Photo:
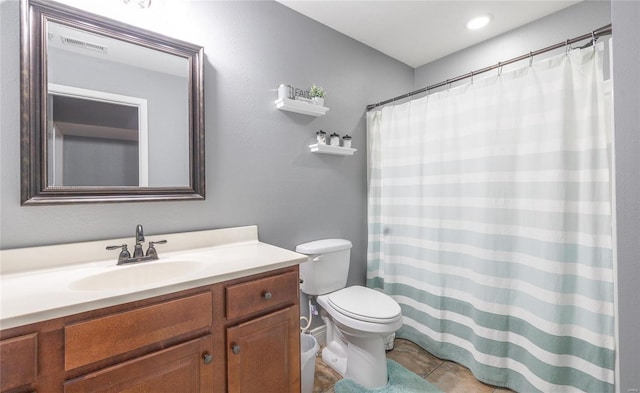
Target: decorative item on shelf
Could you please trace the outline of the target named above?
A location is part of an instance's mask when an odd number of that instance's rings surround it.
[[[310,94],[310,90],[304,90],[297,88],[292,87],[291,90],[293,98],[293,99],[310,103],[312,103],[312,98]]]
[[[334,132],[330,136],[330,145],[333,146],[340,146],[340,135]]]
[[[325,92],[323,88],[318,86],[314,84],[312,84],[310,88],[310,95],[312,100],[315,104],[320,106],[324,106],[324,102]]]
[[[342,146],[346,148],[350,148],[351,146],[351,140],[352,140],[351,136],[347,135],[344,135],[343,140]]]
[[[321,130],[316,133],[317,144],[326,144],[326,133],[322,130]]]
[[[278,98],[281,99],[285,98],[289,99],[293,99],[294,98],[293,91],[293,87],[290,85],[281,84],[278,89]]]
[[[295,96],[295,100],[298,101],[306,102],[307,103],[312,104],[314,103],[312,99],[304,97],[305,96]]]
[[[317,117],[325,115],[329,109],[325,107],[312,98],[310,89],[304,90],[290,85],[282,84],[278,88],[278,98],[274,103],[277,109],[313,116]],[[322,92],[321,94],[324,95],[324,91],[320,88]]]
[[[358,150],[351,147],[351,138],[349,135],[345,135],[343,139],[343,146],[340,145],[340,135],[334,132],[329,137],[329,141],[327,141],[327,133],[320,129],[316,134],[317,143],[309,145],[310,152],[317,153],[335,155],[352,155]]]

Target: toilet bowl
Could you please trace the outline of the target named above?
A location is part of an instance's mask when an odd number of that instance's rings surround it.
[[[346,287],[351,245],[349,241],[341,239],[326,239],[302,244],[295,248],[297,252],[309,255],[309,261],[300,265],[301,285],[302,292],[308,295],[317,295],[317,302],[321,309],[321,317],[327,328],[326,345],[322,352],[323,361],[343,376],[367,388],[378,388],[387,385],[388,376],[385,352],[385,339],[402,326],[402,316],[400,307],[396,301],[389,296],[379,291],[361,286]]]
[[[369,288],[358,286],[352,286],[326,295],[318,296],[317,300],[323,311],[321,316],[327,328],[327,344],[322,353],[322,360],[346,378],[350,378],[361,385],[371,389],[387,385],[387,367],[385,353],[385,338],[402,327],[402,317],[400,307],[393,299],[382,293]]]

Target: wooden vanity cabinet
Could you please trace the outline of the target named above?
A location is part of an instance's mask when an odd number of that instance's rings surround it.
[[[140,392],[166,393],[300,392],[298,265],[216,284],[215,284],[0,331],[0,391],[4,393],[21,393]],[[240,345],[242,349],[237,357],[230,344]]]
[[[300,351],[299,318],[299,280],[297,270],[227,286],[225,290],[227,325],[226,329],[227,347],[227,384],[229,393],[300,393]]]

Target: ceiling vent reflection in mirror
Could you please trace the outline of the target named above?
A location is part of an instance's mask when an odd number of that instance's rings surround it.
[[[124,0],[122,1],[126,4],[136,4],[141,8],[149,8],[151,4],[151,0]]]
[[[61,36],[61,39],[64,44],[77,47],[95,51],[103,53],[107,53],[108,48],[106,46],[94,43],[89,42],[76,38],[65,36]]]

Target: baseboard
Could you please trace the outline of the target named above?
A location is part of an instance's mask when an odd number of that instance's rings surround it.
[[[326,345],[326,327],[327,326],[323,325],[315,328],[310,331],[310,334],[312,334],[320,346]]]

